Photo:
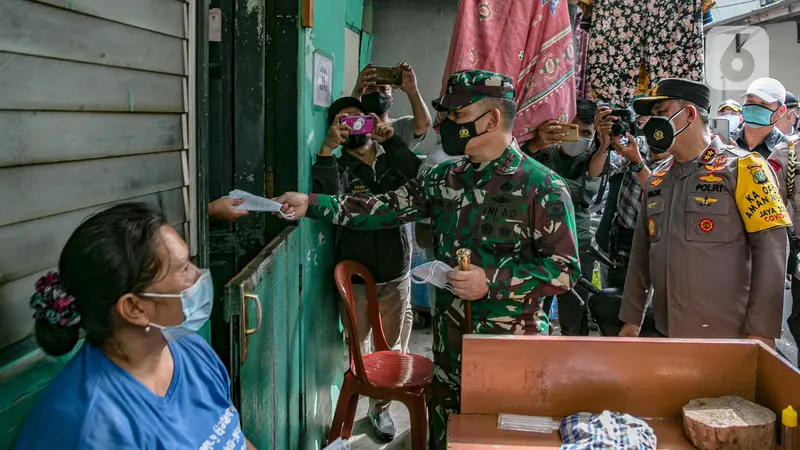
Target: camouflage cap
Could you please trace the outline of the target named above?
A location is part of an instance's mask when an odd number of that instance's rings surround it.
[[[515,93],[512,78],[502,74],[481,70],[468,70],[454,73],[448,80],[446,93],[441,97],[432,101],[433,107],[438,111],[445,111],[458,109],[469,105],[485,98],[505,98],[514,99]]]

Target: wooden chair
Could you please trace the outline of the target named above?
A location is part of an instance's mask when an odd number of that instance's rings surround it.
[[[412,445],[412,450],[423,450],[427,448],[428,414],[428,401],[431,395],[433,364],[431,360],[415,354],[395,352],[388,347],[382,327],[374,279],[366,267],[354,261],[343,261],[335,267],[335,280],[339,291],[346,307],[345,326],[348,334],[349,356],[350,367],[345,375],[341,393],[339,397],[328,440],[333,443],[338,437],[347,438],[351,437],[358,401],[361,395],[376,399],[402,402],[407,407],[410,414]],[[358,336],[351,279],[355,276],[359,277],[364,281],[368,300],[368,316],[370,321],[375,352],[363,356]]]

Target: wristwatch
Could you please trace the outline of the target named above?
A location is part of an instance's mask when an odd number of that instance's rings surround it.
[[[643,162],[633,162],[630,164],[631,172],[635,173],[639,173],[643,170],[644,166]]]

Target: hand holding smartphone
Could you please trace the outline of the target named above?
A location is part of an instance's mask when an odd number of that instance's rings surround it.
[[[348,125],[351,129],[351,135],[355,135],[372,134],[375,128],[374,117],[369,115],[359,115],[355,116],[348,116],[340,118],[340,123]]]
[[[719,136],[722,141],[727,144],[730,140],[730,127],[729,120],[724,118],[715,118],[713,126],[715,135]]]
[[[376,84],[381,85],[402,86],[403,77],[401,68],[374,67],[374,76],[373,80]]]
[[[566,142],[577,142],[579,137],[579,128],[577,124],[559,124],[560,128],[560,133],[563,133],[563,137],[560,138],[561,141]]]

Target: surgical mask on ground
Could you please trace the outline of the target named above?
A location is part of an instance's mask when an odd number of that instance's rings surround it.
[[[411,282],[415,284],[424,284],[429,283],[439,288],[448,290],[452,293],[454,293],[453,289],[448,283],[447,278],[447,274],[455,269],[452,268],[439,260],[423,264],[411,270]]]
[[[563,151],[567,156],[574,157],[578,156],[587,152],[593,140],[589,138],[579,137],[577,142],[562,142],[561,146]]]
[[[775,123],[772,119],[772,115],[775,111],[761,105],[753,104],[747,104],[742,107],[742,112],[745,124],[750,127],[757,128],[774,125]]]
[[[476,122],[482,118],[492,110],[489,110],[473,121],[464,123],[457,123],[449,119],[445,119],[440,126],[440,133],[442,140],[442,146],[443,150],[447,155],[454,156],[459,156],[464,155],[468,144],[471,140],[486,133],[486,130],[482,133],[477,133],[476,128]]]
[[[680,129],[676,131],[673,119],[687,109],[683,107],[681,110],[669,117],[661,116],[654,116],[649,119],[643,130],[646,139],[652,153],[657,154],[666,153],[674,144],[674,139],[689,126],[690,122]]]
[[[212,312],[214,294],[213,283],[209,269],[204,269],[200,277],[192,286],[178,294],[164,294],[144,293],[139,296],[158,298],[180,298],[183,312],[185,319],[179,326],[164,326],[150,322],[148,325],[159,329],[167,342],[173,342],[183,337],[197,332],[208,320]]]
[[[733,135],[738,128],[740,123],[740,117],[735,114],[727,114],[719,116],[719,118],[728,120],[729,130],[729,135]]]

